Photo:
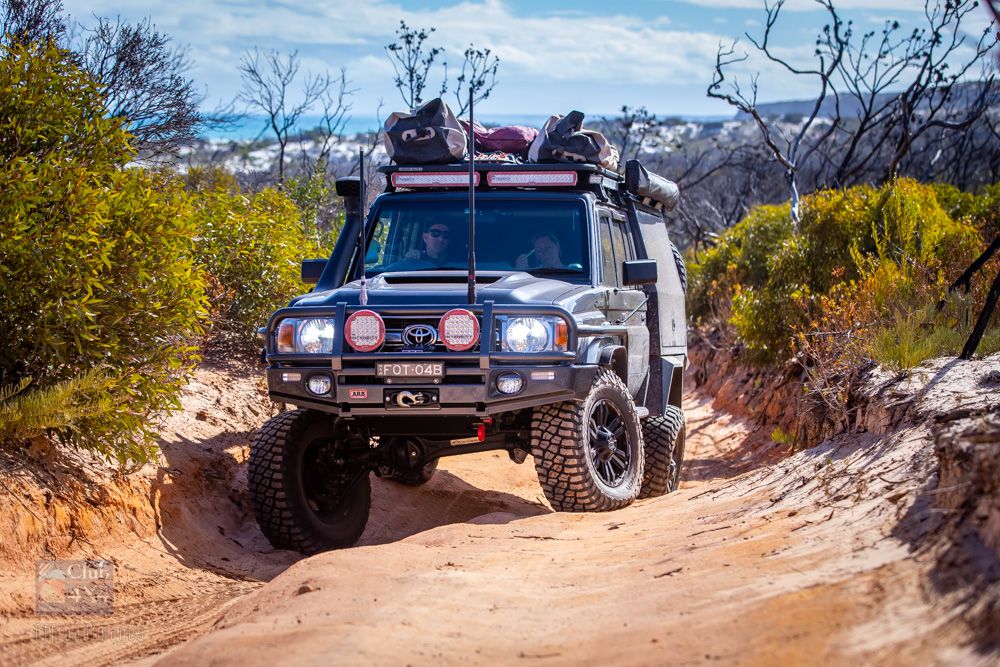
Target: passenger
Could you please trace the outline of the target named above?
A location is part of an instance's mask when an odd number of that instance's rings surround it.
[[[546,232],[532,236],[533,250],[521,255],[516,259],[515,268],[522,270],[545,268],[566,268],[561,258],[561,247],[558,238],[552,233]]]

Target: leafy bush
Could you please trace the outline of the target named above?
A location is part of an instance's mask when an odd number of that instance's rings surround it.
[[[740,285],[761,286],[766,282],[768,274],[768,262],[780,246],[791,238],[793,229],[788,205],[776,206],[763,205],[753,209],[747,217],[723,235],[718,244],[705,251],[698,261],[689,263],[689,305],[695,318],[703,320],[711,316],[720,301],[726,301]]]
[[[8,395],[0,412],[0,434],[15,440],[51,431],[64,440],[121,461],[147,459],[151,452],[153,412],[176,406],[184,371],[190,367],[205,308],[203,282],[192,255],[195,230],[185,194],[174,178],[123,168],[131,158],[130,139],[119,119],[106,119],[101,91],[74,63],[71,57],[51,44],[0,47],[0,199],[0,329],[7,335],[0,356],[0,388],[22,390],[16,395]]]
[[[328,256],[302,228],[299,209],[287,196],[272,189],[245,195],[233,190],[223,179],[209,179],[208,186],[191,197],[197,229],[197,258],[208,273],[212,324],[216,333],[231,332],[249,347],[255,340],[257,328],[265,324],[272,311],[286,304],[291,297],[309,290],[300,278],[301,259]]]
[[[810,331],[856,331],[871,328],[900,317],[929,302],[937,302],[946,287],[983,247],[978,221],[989,215],[989,196],[969,197],[952,190],[901,179],[878,190],[869,186],[819,192],[803,198],[800,230],[794,233],[786,207],[759,207],[729,232],[692,267],[692,312],[697,321],[708,322],[722,314],[724,326],[732,327],[745,345],[750,362],[768,364],[789,357],[797,340],[815,346],[820,343],[803,339],[800,334]],[[852,285],[864,285],[864,291],[840,289]],[[954,215],[942,208],[942,199]]]
[[[305,234],[319,247],[332,247],[340,233],[344,223],[344,210],[341,202],[324,171],[320,170],[310,176],[288,179],[284,190],[301,212],[301,225]]]

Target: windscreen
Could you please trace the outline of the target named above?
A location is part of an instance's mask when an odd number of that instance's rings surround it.
[[[566,279],[585,278],[589,275],[586,229],[586,210],[581,200],[542,200],[486,199],[476,200],[476,270],[526,271],[538,275],[557,275]],[[464,199],[411,200],[400,197],[385,200],[379,205],[374,224],[374,232],[366,253],[366,275],[371,276],[386,272],[403,271],[463,270],[467,268],[469,233],[468,201]]]

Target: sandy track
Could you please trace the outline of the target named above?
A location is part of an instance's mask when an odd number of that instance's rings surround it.
[[[372,518],[358,547],[308,558],[270,549],[252,520],[245,495],[245,460],[253,423],[267,417],[251,404],[254,380],[235,382],[225,373],[202,373],[185,398],[185,413],[171,420],[164,439],[164,459],[151,493],[159,528],[155,537],[101,552],[116,561],[116,612],[109,618],[41,619],[26,611],[0,626],[0,664],[359,664],[750,664],[993,664],[979,653],[961,617],[961,586],[948,596],[928,585],[928,572],[937,554],[922,538],[935,523],[932,499],[934,456],[926,428],[917,425],[888,436],[852,435],[792,456],[743,422],[713,410],[707,397],[691,391],[685,398],[689,437],[685,478],[681,491],[606,514],[554,514],[543,499],[530,460],[519,467],[497,452],[444,460],[434,480],[417,490],[374,479]],[[245,400],[249,414],[226,407]]]
[[[422,490],[377,483],[372,523],[360,546],[299,561],[271,583],[234,604],[208,634],[165,655],[161,664],[417,664],[699,664],[720,661],[724,664],[972,664],[983,659],[967,648],[964,631],[940,597],[927,594],[920,554],[911,549],[927,518],[916,510],[934,458],[920,426],[887,439],[864,435],[798,454],[776,464],[762,465],[739,447],[750,434],[744,423],[716,415],[704,397],[687,396],[690,433],[688,479],[680,492],[608,514],[553,514],[541,498],[531,465],[515,466],[499,454],[485,454],[442,462],[443,471]],[[773,458],[764,447],[757,459]]]

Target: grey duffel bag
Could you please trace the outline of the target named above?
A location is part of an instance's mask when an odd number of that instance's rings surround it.
[[[459,162],[465,158],[467,145],[466,135],[451,109],[438,97],[417,108],[413,113],[395,112],[386,119],[384,126],[384,143],[389,158],[399,165],[428,164],[445,164]]]
[[[551,116],[529,148],[529,162],[568,162],[596,164],[610,170],[617,170],[619,157],[618,151],[600,132],[582,129],[584,114],[579,111],[573,111],[565,116]]]

